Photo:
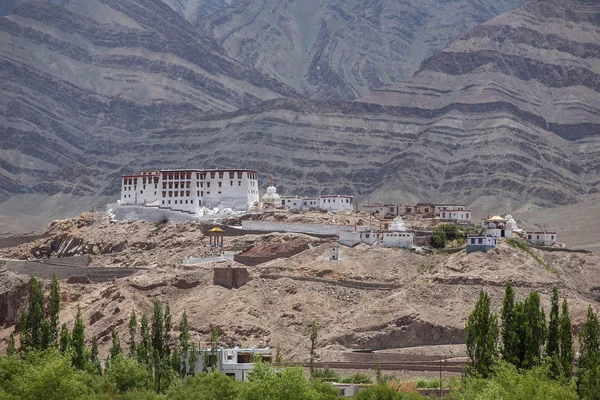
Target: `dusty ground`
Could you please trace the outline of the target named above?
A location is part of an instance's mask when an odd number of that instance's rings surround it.
[[[148,268],[129,277],[104,283],[74,284],[61,283],[64,303],[60,321],[72,324],[78,303],[87,322],[86,336],[99,336],[103,354],[109,349],[111,329],[118,329],[124,340],[129,313],[133,310],[150,314],[153,300],[169,301],[176,324],[185,309],[189,316],[193,339],[206,346],[209,323],[219,327],[223,344],[234,346],[281,346],[285,359],[298,362],[308,358],[310,324],[314,318],[319,322],[319,357],[322,362],[353,361],[356,349],[374,349],[386,355],[441,355],[454,358],[464,354],[464,324],[481,289],[490,292],[495,309],[499,309],[506,280],[514,282],[518,299],[524,298],[532,289],[540,292],[545,309],[549,308],[549,292],[553,284],[559,285],[561,297],[568,298],[576,331],[583,320],[588,303],[599,311],[600,287],[600,259],[597,255],[572,252],[533,250],[547,266],[540,263],[525,252],[503,243],[489,253],[419,254],[407,250],[361,245],[351,248],[342,247],[339,261],[328,261],[329,245],[304,235],[276,234],[225,237],[225,250],[240,249],[252,244],[267,245],[294,240],[311,240],[316,246],[288,259],[277,259],[248,269],[253,280],[239,289],[229,290],[212,284],[212,271],[215,266],[242,266],[232,261],[186,266],[181,265],[184,258],[215,255],[199,224],[185,223],[154,224],[139,222],[110,223],[100,212],[52,224],[46,231],[46,237],[15,246],[0,248],[0,258],[26,258],[45,245],[65,254],[92,254],[92,265],[103,267],[139,267]],[[2,291],[23,300],[23,280],[3,272],[0,276]],[[12,314],[0,321],[6,325],[0,330],[0,348],[4,347],[16,315],[14,300],[10,306]],[[353,216],[343,216],[351,225]]]

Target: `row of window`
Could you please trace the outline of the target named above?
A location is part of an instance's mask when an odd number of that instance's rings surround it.
[[[192,178],[192,172],[175,172],[169,173],[163,172],[162,175],[163,180],[180,180],[186,179],[188,180]],[[214,179],[218,176],[219,179],[223,179],[225,175],[225,172],[218,172],[210,172],[196,173],[196,179],[206,179],[209,174],[211,179]],[[229,179],[234,179],[237,174],[237,179],[242,179],[243,175],[243,171],[229,171],[227,172]],[[256,180],[259,175],[252,173],[247,173],[248,178]]]
[[[173,200],[174,204],[184,204],[184,201],[185,201],[185,204],[193,204],[193,200],[178,200]],[[167,204],[169,205],[171,204],[171,200],[162,200],[161,204],[163,205]],[[201,200],[198,201],[198,206],[200,206],[202,205]]]

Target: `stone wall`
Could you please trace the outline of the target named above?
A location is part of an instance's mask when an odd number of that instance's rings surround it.
[[[246,230],[268,232],[289,232],[311,234],[332,235],[338,235],[341,227],[348,228],[348,226],[301,223],[274,222],[268,221],[258,221],[244,220],[242,223],[242,229]]]
[[[236,288],[240,288],[251,280],[250,274],[246,268],[215,268],[213,275],[213,284],[222,286],[229,289]]]

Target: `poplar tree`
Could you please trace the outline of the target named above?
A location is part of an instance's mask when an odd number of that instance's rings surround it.
[[[196,364],[198,361],[198,349],[195,342],[192,342],[190,349],[190,354],[188,360],[189,369],[188,370],[188,374],[195,376],[195,368]]]
[[[185,309],[184,311],[179,326],[180,335],[179,336],[179,347],[181,351],[179,371],[182,378],[187,374],[186,365],[186,360],[190,355],[188,354],[189,350],[189,342],[190,338],[189,329],[189,325],[187,315]]]
[[[491,375],[497,356],[497,350],[498,326],[497,315],[491,312],[490,301],[489,295],[481,290],[479,298],[472,313],[470,315],[466,327],[467,335],[466,340],[467,354],[470,359],[469,367],[469,373],[473,375],[478,375],[486,379]]]
[[[42,347],[42,328],[44,316],[44,310],[43,303],[44,299],[43,290],[43,286],[41,281],[32,276],[29,282],[29,286],[28,307],[26,317],[26,325],[27,333],[25,337],[26,343],[24,343],[25,349],[32,350],[40,350]]]
[[[81,370],[84,369],[86,361],[85,346],[85,329],[82,317],[82,312],[78,303],[77,309],[77,313],[74,326],[72,332],[72,346],[74,351],[72,361],[73,359],[73,366],[77,369]]]
[[[148,319],[145,313],[142,316],[140,328],[140,342],[137,349],[137,358],[139,363],[147,366],[150,371],[151,368],[151,363],[150,363],[152,351],[150,332],[149,324]]]
[[[598,318],[589,305],[588,307],[587,318],[579,336],[580,348],[580,353],[578,373],[578,390],[581,398],[586,399],[596,399],[600,398],[600,389],[599,384],[600,376],[600,364],[599,333]]]
[[[560,322],[559,311],[559,300],[557,287],[553,286],[551,298],[551,307],[549,317],[547,340],[545,349],[546,355],[550,362],[550,373],[552,378],[556,379],[561,375],[561,371],[559,357],[560,357],[559,344],[559,326]]]
[[[16,355],[17,353],[16,346],[15,342],[14,331],[10,333],[8,345],[7,347],[6,354],[10,356],[12,355]]]
[[[60,339],[59,348],[60,352],[64,354],[70,351],[71,347],[71,337],[66,323],[63,323],[63,324],[61,328]]]
[[[152,338],[152,357],[155,379],[155,390],[158,394],[161,390],[161,380],[165,353],[164,344],[164,323],[162,305],[155,299],[154,304],[152,320],[151,324],[152,330],[151,334]]]
[[[309,361],[311,378],[314,372],[314,365],[316,356],[316,352],[318,336],[318,325],[316,320],[313,320],[311,325],[310,342],[310,357]]]
[[[133,358],[137,357],[136,356],[136,342],[135,337],[137,329],[137,318],[135,310],[133,310],[131,314],[128,326],[129,330],[129,339],[128,343],[129,349],[129,356]]]
[[[219,337],[219,333],[217,327],[211,324],[210,326],[211,340],[211,348],[209,361],[210,369],[214,371],[217,367],[218,363],[218,355]]]
[[[276,349],[275,362],[277,366],[281,365],[282,361],[282,355],[280,343],[277,343]]]
[[[45,350],[54,345],[52,338],[51,326],[50,322],[48,318],[45,318],[42,323],[41,350]]]
[[[51,286],[50,293],[48,301],[48,310],[50,341],[50,345],[54,347],[57,343],[59,331],[58,330],[59,317],[61,300],[60,299],[60,287],[59,282],[55,273],[54,272]]]
[[[28,351],[28,345],[30,341],[29,336],[29,330],[27,326],[28,318],[27,312],[26,310],[21,313],[19,320],[19,326],[21,331],[20,336],[20,345],[19,352],[24,353]]]
[[[523,312],[524,316],[523,320],[525,329],[524,336],[520,338],[524,345],[524,356],[521,368],[530,369],[540,364],[542,357],[542,352],[546,339],[546,322],[544,312],[540,305],[540,298],[538,292],[532,292],[525,301],[523,307]]]
[[[98,345],[96,336],[93,336],[92,339],[91,344],[90,357],[90,361],[96,370],[98,374],[102,374],[102,368],[100,363],[99,356]]]
[[[510,282],[506,282],[505,293],[502,306],[501,315],[502,326],[501,333],[502,344],[501,353],[504,360],[517,366],[519,361],[518,355],[519,339],[517,335],[515,323],[516,323],[514,297],[514,291]]]
[[[572,333],[572,329],[567,300],[563,300],[560,319],[559,334],[559,340],[561,375],[564,379],[568,380],[572,379],[572,366],[574,358],[573,340]]]
[[[171,350],[170,347],[171,338],[172,322],[172,317],[169,304],[167,301],[164,312],[164,341],[163,339],[164,346],[164,358],[169,359]]]
[[[111,334],[112,338],[112,344],[110,352],[110,356],[112,360],[113,360],[120,355],[122,355],[122,350],[120,342],[120,339],[119,335],[117,331],[113,329]]]

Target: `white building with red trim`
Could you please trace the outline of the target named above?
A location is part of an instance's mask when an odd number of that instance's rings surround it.
[[[243,169],[212,169],[208,170],[194,169],[176,169],[172,170],[144,170],[134,175],[122,175],[120,205],[139,205],[195,214],[203,207],[212,208],[217,207],[243,211],[247,210],[259,202],[258,171]]]

